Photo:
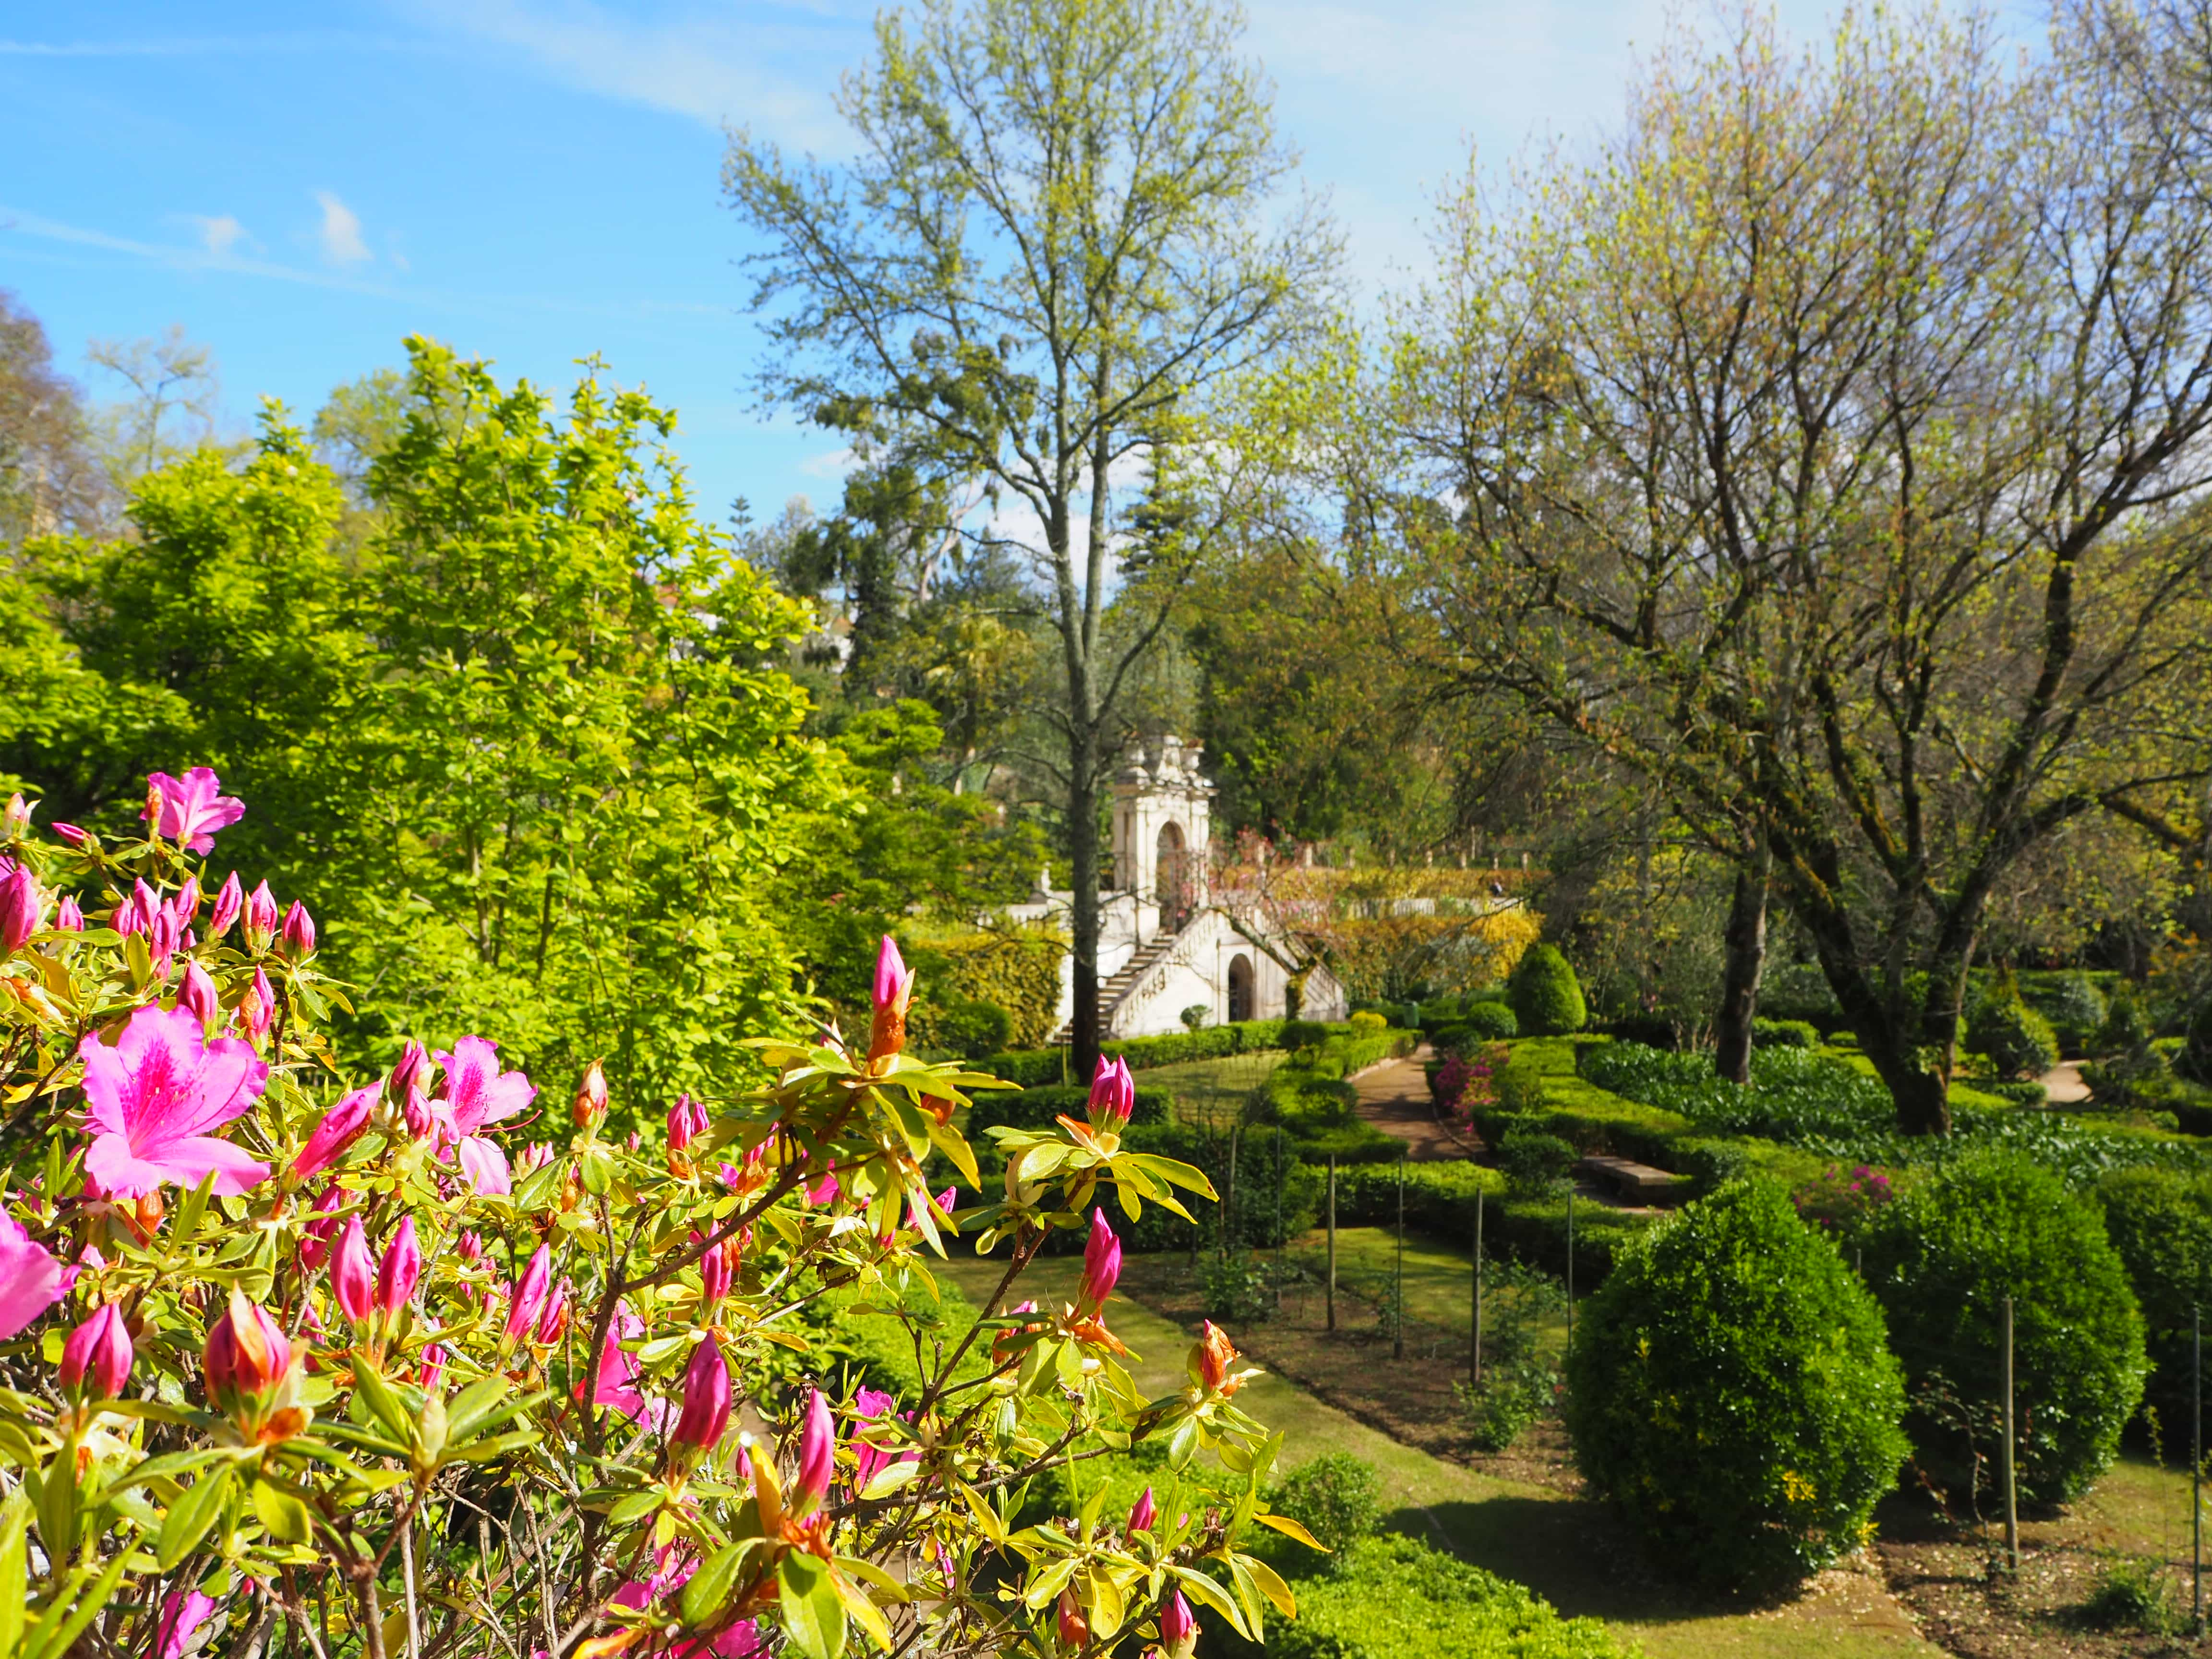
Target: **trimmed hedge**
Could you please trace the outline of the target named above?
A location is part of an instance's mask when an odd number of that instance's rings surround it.
[[[2003,1078],[2012,1079],[2038,1077],[2057,1065],[2060,1055],[2059,1042],[2051,1023],[2016,995],[1995,994],[1982,1004],[1969,1020],[1966,1036],[1968,1048],[1986,1056]]]
[[[2191,1393],[2192,1309],[2212,1310],[2212,1178],[2190,1177],[2170,1170],[2140,1169],[2113,1172],[2100,1182],[2093,1194],[2102,1209],[2107,1235],[2124,1267],[2145,1319],[2147,1348],[2154,1368],[2146,1387],[2146,1399],[2160,1413],[2164,1445],[2170,1451],[2184,1446],[2189,1428]]]
[[[1588,1022],[1587,1004],[1571,965],[1556,946],[1538,944],[1524,952],[1507,983],[1507,999],[1521,1030],[1537,1036],[1563,1035],[1581,1030]]]
[[[1771,1048],[1785,1047],[1810,1050],[1820,1046],[1820,1036],[1819,1029],[1809,1022],[1802,1020],[1755,1018],[1753,1023],[1754,1045]]]
[[[1911,1381],[1913,1408],[1907,1423],[1920,1469],[1964,1513],[1973,1484],[1993,1480],[2002,1410],[2002,1302],[2013,1297],[2018,1486],[2022,1500],[2045,1506],[2071,1502],[2113,1462],[2122,1429],[2141,1400],[2147,1366],[2142,1318],[2124,1267],[2095,1209],[2069,1194],[2053,1174],[2023,1158],[1983,1153],[1960,1158],[1910,1188],[1881,1212],[1865,1238],[1863,1271],[1889,1317],[1891,1340]]]
[[[1087,1109],[1088,1089],[1055,1084],[1013,1091],[982,1091],[975,1095],[966,1128],[971,1143],[981,1140],[989,1128],[1000,1126],[1031,1129],[1048,1128],[1060,1114],[1082,1121]],[[1142,1086],[1135,1091],[1132,1125],[1161,1125],[1175,1121],[1174,1098],[1168,1090]]]
[[[1462,1248],[1472,1243],[1478,1189],[1484,1194],[1486,1250],[1525,1261],[1563,1279],[1567,1267],[1566,1199],[1508,1198],[1502,1173],[1469,1162],[1405,1164],[1405,1216],[1407,1226],[1445,1243]],[[1599,1285],[1609,1273],[1617,1252],[1654,1224],[1652,1218],[1584,1200],[1576,1206],[1573,1260],[1577,1291]],[[1343,1167],[1338,1172],[1338,1217],[1340,1224],[1394,1227],[1397,1214],[1399,1165],[1395,1162]]]
[[[1103,1055],[1125,1059],[1133,1070],[1274,1048],[1282,1046],[1283,1020],[1251,1020],[1102,1044]],[[990,1055],[978,1062],[978,1068],[1025,1087],[1061,1083],[1067,1050],[1058,1048],[1007,1051]],[[1348,1026],[1322,1027],[1325,1031],[1342,1031]],[[1088,1079],[1066,1080],[1087,1085]]]
[[[1776,1585],[1817,1572],[1868,1540],[1874,1504],[1892,1487],[1908,1445],[1899,1426],[1905,1406],[1902,1372],[1887,1346],[1882,1312],[1828,1240],[1802,1224],[1785,1193],[1772,1182],[1740,1181],[1692,1205],[1624,1255],[1578,1322],[1568,1362],[1567,1419],[1581,1472],[1633,1530],[1646,1553],[1671,1573],[1718,1585]]]
[[[1269,1620],[1264,1652],[1271,1659],[1626,1659],[1628,1653],[1595,1618],[1563,1619],[1549,1603],[1528,1589],[1406,1536],[1371,1538],[1353,1547],[1348,1561],[1334,1574],[1298,1580],[1296,1589],[1299,1616],[1294,1620]]]

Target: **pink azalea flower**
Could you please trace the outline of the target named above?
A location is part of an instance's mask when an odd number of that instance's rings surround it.
[[[234,1038],[206,1039],[200,1022],[191,1012],[146,1006],[133,1012],[118,1042],[112,1047],[88,1035],[80,1046],[88,1113],[95,1137],[86,1158],[86,1170],[117,1198],[137,1198],[154,1192],[166,1182],[194,1188],[212,1171],[218,1195],[239,1196],[268,1176],[270,1166],[208,1133],[249,1111],[265,1087],[270,1068],[244,1041]]]
[[[236,872],[232,871],[216,895],[210,918],[210,936],[211,939],[220,939],[236,921],[241,912],[243,902],[242,887]]]
[[[188,769],[182,781],[162,771],[150,775],[149,806],[139,814],[143,820],[153,817],[157,798],[160,814],[154,828],[160,836],[178,842],[197,854],[204,854],[212,850],[214,833],[239,821],[244,816],[244,803],[236,798],[221,796],[218,775],[210,768],[198,767]]]
[[[446,1072],[443,1124],[464,1172],[477,1194],[504,1194],[512,1190],[507,1159],[499,1147],[477,1132],[520,1113],[533,1100],[536,1090],[521,1071],[499,1072],[495,1042],[472,1036],[459,1039],[453,1052],[434,1056]]]
[[[716,1337],[710,1330],[702,1342],[695,1349],[684,1378],[681,1411],[671,1435],[676,1441],[709,1450],[719,1442],[726,1427],[732,1401],[727,1367]]]
[[[836,1167],[833,1163],[817,1187],[805,1190],[805,1196],[810,1204],[817,1206],[826,1204],[836,1199],[841,1190],[836,1172]]]
[[[34,1241],[15,1218],[0,1212],[0,1340],[18,1334],[72,1287],[79,1269],[65,1265]]]
[[[836,1439],[835,1429],[824,1396],[817,1388],[811,1390],[801,1428],[798,1476],[793,1490],[793,1507],[803,1515],[818,1504],[827,1493],[834,1469]]]
[[[83,932],[85,926],[85,921],[77,900],[72,896],[64,896],[59,902],[54,923],[57,931]]]
[[[155,1659],[181,1659],[202,1626],[217,1611],[218,1602],[196,1589],[173,1592],[165,1598],[156,1626]]]
[[[918,1462],[919,1452],[912,1450],[896,1455],[855,1437],[852,1443],[858,1465],[854,1482],[855,1488],[865,1487],[878,1472],[894,1462]],[[891,1413],[896,1403],[894,1396],[885,1391],[864,1387],[855,1392],[854,1404],[856,1413],[866,1422],[878,1421]]]
[[[40,927],[46,902],[28,868],[0,857],[0,957],[10,954],[24,944]]]
[[[293,1164],[291,1176],[296,1180],[320,1172],[337,1161],[368,1127],[380,1091],[373,1085],[347,1093],[323,1116]]]

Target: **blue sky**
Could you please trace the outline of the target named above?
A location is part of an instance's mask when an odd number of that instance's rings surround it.
[[[264,392],[310,412],[332,386],[399,359],[402,336],[423,331],[544,384],[564,385],[587,353],[680,410],[678,446],[710,518],[742,494],[767,518],[794,493],[833,503],[838,489],[836,439],[757,411],[747,386],[759,344],[745,314],[741,232],[718,199],[723,122],[743,124],[790,147],[835,154],[842,141],[830,100],[841,71],[865,58],[873,6],[861,3],[589,4],[587,0],[396,0],[379,5],[0,3],[0,152],[19,159],[0,175],[0,281],[46,322],[64,366],[77,371],[88,338],[151,337],[176,324],[216,356],[228,423],[241,428]],[[1367,5],[1256,0],[1249,40],[1278,86],[1278,117],[1350,238],[1355,276],[1368,294],[1419,261],[1427,205],[1476,146],[1486,164],[1510,161],[1547,131],[1576,143],[1617,118],[1636,52],[1660,38],[1665,0],[1397,0]],[[1786,0],[1781,16],[1802,37],[1831,15],[1817,0]]]

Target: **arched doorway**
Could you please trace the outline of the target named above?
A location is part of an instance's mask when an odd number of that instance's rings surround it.
[[[1229,1020],[1232,1023],[1251,1020],[1255,1018],[1255,988],[1253,965],[1249,957],[1241,953],[1232,958],[1229,965],[1228,983]]]
[[[1189,919],[1190,889],[1184,840],[1180,825],[1172,821],[1162,824],[1156,842],[1155,882],[1163,932],[1178,932]]]

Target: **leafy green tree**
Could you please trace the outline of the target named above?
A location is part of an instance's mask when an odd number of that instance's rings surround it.
[[[0,547],[13,547],[27,537],[95,526],[105,521],[113,501],[96,453],[89,412],[80,388],[55,370],[46,331],[39,320],[0,290]]]
[[[805,412],[858,410],[903,454],[927,453],[946,477],[983,481],[999,497],[991,533],[1019,547],[1060,642],[1053,768],[1073,860],[1076,1061],[1087,1069],[1095,1053],[1100,788],[1122,737],[1118,709],[1127,680],[1166,623],[1175,592],[1218,514],[1201,515],[1134,564],[1118,555],[1116,498],[1131,471],[1149,471],[1152,500],[1176,499],[1216,453],[1193,441],[1208,392],[1297,337],[1305,296],[1326,273],[1334,246],[1308,216],[1267,236],[1256,220],[1262,198],[1291,163],[1275,139],[1263,82],[1237,54],[1237,19],[1224,7],[1154,0],[929,0],[913,20],[887,13],[878,23],[874,64],[845,81],[839,105],[858,142],[850,164],[794,163],[746,133],[732,138],[724,173],[730,203],[763,240],[758,296],[781,355],[764,379],[772,395]],[[1103,626],[1118,575],[1127,627]]]

